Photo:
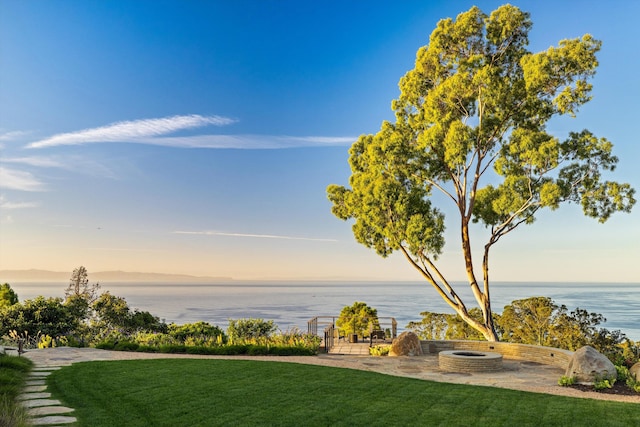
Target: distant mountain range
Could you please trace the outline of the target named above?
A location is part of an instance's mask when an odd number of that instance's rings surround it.
[[[145,282],[168,283],[201,283],[225,281],[230,281],[234,279],[227,277],[217,277],[195,276],[183,274],[146,273],[140,272],[107,271],[89,272],[88,277],[90,283],[101,282]],[[70,279],[72,272],[61,272],[33,269],[28,270],[0,270],[0,283],[23,282],[32,282],[67,281]]]

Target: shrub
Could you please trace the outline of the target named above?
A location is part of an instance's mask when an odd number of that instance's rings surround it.
[[[601,390],[609,388],[609,389],[612,388],[616,381],[616,379],[610,378],[596,378],[594,382],[594,389],[597,390]]]
[[[134,342],[127,341],[124,341],[116,343],[113,349],[117,351],[134,351],[138,350],[139,346],[139,344]]]
[[[203,337],[210,338],[212,337],[217,339],[218,336],[223,336],[222,340],[226,342],[226,335],[222,329],[217,326],[208,324],[210,323],[199,321],[201,322],[190,323],[179,325],[173,323],[168,326],[168,333],[175,338],[183,342],[187,337]]]
[[[95,348],[99,349],[108,350],[113,350],[115,346],[115,343],[111,341],[103,341],[95,344]]]
[[[577,379],[576,378],[575,376],[563,376],[558,380],[558,384],[565,387],[570,386],[575,384]]]
[[[626,380],[625,382],[628,387],[638,393],[640,393],[640,379],[637,380],[631,376],[629,376]]]
[[[377,346],[370,347],[369,351],[370,355],[375,356],[385,356],[389,354],[391,347],[390,345],[375,345]]]
[[[245,340],[250,340],[258,338],[268,338],[278,329],[273,320],[266,321],[262,319],[256,319],[250,318],[248,319],[239,319],[237,320],[229,319],[229,325],[227,331],[229,337],[233,342],[237,342]]]

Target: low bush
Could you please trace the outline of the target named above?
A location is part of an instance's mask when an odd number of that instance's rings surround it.
[[[577,380],[575,376],[562,376],[558,381],[559,386],[567,387],[575,384]]]
[[[595,390],[599,390],[608,389],[612,388],[616,381],[616,379],[602,378],[596,378],[593,385]]]
[[[126,341],[122,341],[124,342],[119,342],[115,345],[113,349],[117,351],[136,351],[138,350],[140,346],[138,343]]]
[[[390,345],[378,345],[371,347],[369,350],[369,354],[373,356],[385,356],[389,354],[391,347]]]
[[[631,376],[629,376],[626,380],[625,382],[628,387],[638,393],[640,393],[640,380],[637,380]]]

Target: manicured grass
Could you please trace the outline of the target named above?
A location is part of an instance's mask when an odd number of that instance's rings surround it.
[[[319,426],[547,426],[590,425],[632,426],[640,423],[640,405],[570,398],[492,388],[438,383],[353,370],[287,363],[238,360],[205,360],[164,359],[127,361],[78,363],[55,372],[48,379],[49,388],[55,397],[75,409],[81,426],[220,426],[224,425]]]

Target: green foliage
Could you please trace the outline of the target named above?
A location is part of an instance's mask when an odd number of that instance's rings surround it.
[[[558,380],[558,384],[561,386],[567,387],[575,384],[577,380],[578,379],[574,376],[563,376]]]
[[[411,322],[404,327],[414,332],[421,340],[445,340],[449,322],[448,318],[455,315],[441,313],[425,312],[420,313],[423,319],[419,322]]]
[[[617,373],[617,381],[624,382],[630,377],[630,373],[628,368],[625,366],[615,365]]]
[[[631,389],[638,393],[640,393],[640,379],[636,379],[631,376],[630,376],[625,380],[625,384]]]
[[[390,345],[375,345],[377,346],[370,347],[369,352],[370,355],[375,356],[385,356],[389,354],[391,347]]]
[[[346,306],[342,308],[339,317],[336,321],[336,325],[340,330],[342,335],[356,334],[361,337],[367,336],[371,330],[379,330],[380,326],[377,313],[377,309],[370,307],[365,303],[356,301],[352,306]]]
[[[216,338],[220,336],[222,341],[226,343],[227,337],[224,331],[217,326],[208,324],[210,323],[200,321],[200,322],[191,323],[180,325],[173,324],[168,325],[168,334],[182,342],[188,337],[192,339],[200,338],[204,340],[212,338]]]
[[[97,315],[92,324],[93,327],[98,329],[117,330],[123,333],[128,334],[140,331],[163,332],[167,332],[167,325],[157,317],[148,312],[135,310],[132,312],[124,298],[111,295],[109,292],[105,292],[93,303],[92,308]]]
[[[71,276],[69,285],[65,291],[65,298],[75,297],[80,298],[86,301],[88,306],[89,305],[93,304],[97,298],[100,287],[98,283],[91,285],[89,284],[88,273],[85,267],[81,266],[73,271]]]
[[[64,304],[61,298],[46,298],[39,296],[32,300],[27,300],[22,303],[17,303],[7,307],[0,309],[0,335],[8,335],[11,330],[19,331],[20,334],[25,333],[30,336],[37,336],[39,333],[52,336],[57,336],[64,335],[76,329],[81,320],[76,317],[74,308]]]
[[[245,333],[244,337],[238,337],[232,340],[223,339],[224,335],[219,327],[200,322],[180,326],[173,324],[169,325],[169,333],[138,332],[129,334],[114,330],[110,330],[105,334],[96,339],[95,348],[112,350],[187,354],[233,355],[239,354],[250,355],[316,355],[322,338],[314,335],[303,333],[296,329],[273,334],[277,326],[271,321],[266,322],[260,319],[244,319],[240,321],[234,321],[234,326]]]
[[[261,338],[268,338],[278,329],[273,320],[266,321],[262,319],[256,319],[251,318],[247,319],[239,319],[237,320],[229,319],[229,325],[227,329],[227,333],[231,341],[235,343],[239,343],[245,340],[249,340]]]
[[[25,409],[21,405],[17,404],[18,395],[21,393],[29,373],[33,367],[33,363],[28,358],[0,354],[0,426],[25,426],[29,425]]]
[[[531,297],[514,301],[505,307],[502,315],[493,314],[493,319],[496,326],[499,339],[509,342],[556,347],[573,351],[588,344],[607,356],[615,364],[626,364],[630,366],[638,360],[638,345],[627,339],[623,333],[617,330],[613,332],[597,326],[607,320],[600,314],[594,313],[578,308],[571,312],[563,305],[557,305],[550,297]],[[406,328],[413,331],[422,339],[434,340],[447,339],[462,339],[467,340],[482,339],[481,335],[458,315],[439,313],[423,312],[421,321],[407,323]],[[480,321],[483,314],[478,308],[469,310],[469,316]]]
[[[354,220],[353,231],[356,240],[384,257],[399,250],[462,319],[491,341],[497,338],[489,301],[489,271],[490,249],[504,236],[523,224],[533,224],[538,213],[568,203],[581,204],[584,214],[604,222],[616,211],[629,212],[635,203],[634,192],[630,185],[606,180],[605,174],[614,170],[618,160],[612,153],[612,143],[587,131],[569,132],[564,141],[547,131],[549,120],[564,116],[574,117],[580,107],[591,99],[591,79],[595,74],[601,42],[589,35],[559,42],[558,46],[536,53],[527,51],[532,24],[529,14],[511,5],[503,5],[488,15],[475,6],[455,19],[440,20],[425,46],[417,50],[415,67],[399,80],[400,97],[392,103],[396,122],[383,121],[377,134],[363,135],[351,146],[349,162],[351,167],[350,187],[329,184],[327,191],[334,215],[343,220]],[[433,190],[443,193],[453,204],[459,218],[452,222],[459,230],[465,274],[482,314],[480,320],[475,319],[435,263],[444,246],[445,216],[431,200]],[[480,223],[488,229],[485,241],[473,246],[469,227],[472,222]],[[482,252],[482,279],[477,278],[472,253]]]
[[[614,383],[615,385],[616,379],[614,378],[596,378],[593,385],[595,390],[600,390],[613,388]]]
[[[510,305],[506,305],[498,323],[504,332],[502,338],[503,340],[511,342],[541,345],[551,345],[551,340],[550,335],[553,322],[554,313],[558,310],[558,306],[548,297],[532,297],[527,299],[515,300]]]
[[[411,322],[404,327],[417,334],[420,339],[429,340],[442,340],[446,339],[457,340],[483,340],[482,334],[472,327],[457,314],[423,312],[419,314],[423,317],[420,322]],[[469,316],[479,321],[482,319],[482,312],[479,308],[474,308],[469,311]],[[494,320],[500,317],[494,313]]]
[[[5,307],[11,306],[19,302],[18,295],[13,290],[8,283],[3,283],[5,284],[0,285],[0,308]]]

